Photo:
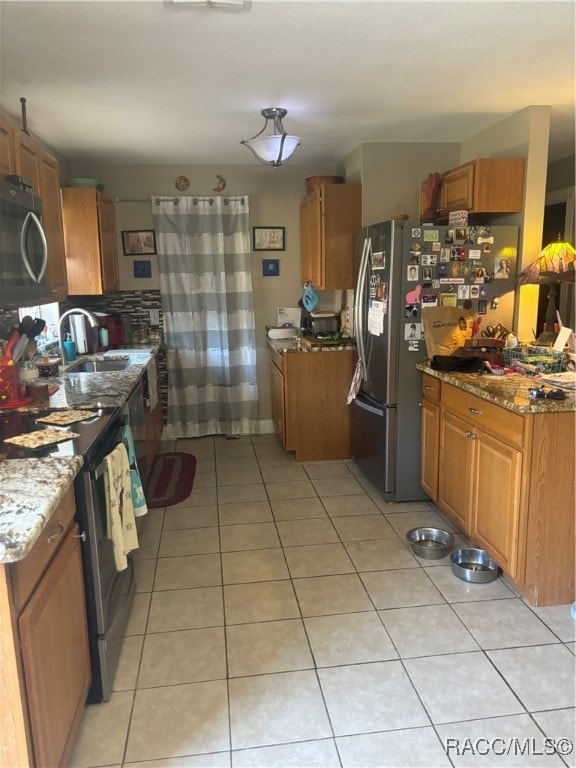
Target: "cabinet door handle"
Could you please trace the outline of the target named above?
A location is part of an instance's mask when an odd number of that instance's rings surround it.
[[[466,437],[470,439],[474,440],[477,438],[476,434],[470,431],[467,431],[466,433]]]
[[[63,534],[64,530],[64,525],[60,522],[57,523],[59,529],[58,531],[51,535],[47,537],[46,542],[48,544],[52,543],[53,541],[57,539]]]
[[[470,406],[469,409],[470,412],[478,415],[482,415],[482,411],[473,407]]]
[[[82,542],[86,542],[87,538],[87,535],[85,531],[83,531],[83,532],[79,534],[75,534],[74,537],[82,540]]]
[[[432,386],[424,384],[424,389],[428,390],[432,390],[433,388]]]

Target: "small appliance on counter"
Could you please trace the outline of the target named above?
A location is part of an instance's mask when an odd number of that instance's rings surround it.
[[[117,313],[108,313],[94,312],[98,319],[100,330],[107,330],[108,337],[107,344],[101,345],[101,349],[116,349],[126,344],[125,325],[121,315]],[[102,334],[102,339],[106,340],[106,334]]]
[[[305,335],[312,336],[319,338],[330,338],[340,331],[340,313],[324,311],[315,311],[308,313],[302,312],[302,330]]]

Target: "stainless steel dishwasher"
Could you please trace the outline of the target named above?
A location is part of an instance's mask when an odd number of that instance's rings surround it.
[[[148,473],[146,453],[146,438],[143,383],[140,381],[131,393],[122,409],[123,413],[127,419],[133,435],[137,465],[145,494],[147,489],[147,479]]]

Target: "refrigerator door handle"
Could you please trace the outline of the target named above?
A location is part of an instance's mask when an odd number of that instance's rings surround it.
[[[356,292],[354,319],[359,357],[361,361],[362,373],[362,379],[367,382],[367,370],[365,354],[365,345],[364,310],[366,286],[366,276],[368,268],[368,262],[371,249],[371,242],[369,238],[365,238],[359,270]]]

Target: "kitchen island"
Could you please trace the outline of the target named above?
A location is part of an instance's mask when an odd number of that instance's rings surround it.
[[[350,436],[350,416],[346,400],[357,356],[355,346],[346,342],[339,344],[322,344],[312,347],[307,346],[298,339],[268,340],[268,344],[272,351],[271,360],[271,396],[272,418],[285,450],[295,451],[296,461],[323,461],[351,458]]]
[[[502,376],[437,372],[424,363],[416,367],[423,373],[422,396],[421,486],[443,513],[473,544],[487,550],[531,604],[539,606],[572,603],[575,598],[575,562],[574,551],[575,483],[574,476],[576,396],[568,389],[564,400],[530,399],[529,390],[542,384],[538,379],[515,374]]]

